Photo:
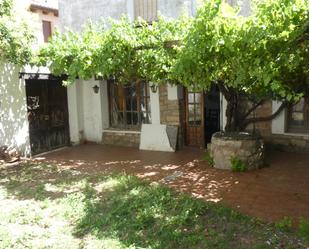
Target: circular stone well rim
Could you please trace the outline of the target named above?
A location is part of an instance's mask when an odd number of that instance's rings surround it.
[[[218,132],[213,135],[210,146],[210,154],[213,159],[215,168],[227,170],[232,170],[232,159],[236,158],[240,160],[246,164],[248,170],[257,169],[262,167],[264,163],[264,143],[260,136],[255,134],[242,132],[238,133],[234,133]]]

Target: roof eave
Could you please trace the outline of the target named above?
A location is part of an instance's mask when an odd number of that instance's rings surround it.
[[[31,4],[29,8],[30,10],[30,11],[34,12],[38,10],[41,10],[42,12],[53,13],[54,15],[54,16],[58,17],[59,15],[59,10],[54,8],[46,7],[48,6],[43,6],[35,4]]]

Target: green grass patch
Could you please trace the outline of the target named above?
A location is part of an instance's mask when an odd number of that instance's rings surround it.
[[[299,224],[299,235],[304,238],[307,243],[309,244],[309,220],[307,220],[303,218],[301,218]]]
[[[53,166],[25,165],[24,167],[8,170],[6,174],[1,176],[0,189],[0,210],[5,210],[0,216],[0,248],[116,248],[182,249],[189,248],[217,249],[266,248],[305,248],[305,243],[295,232],[281,229],[290,223],[285,221],[276,226],[263,223],[259,220],[243,215],[238,212],[219,204],[207,203],[184,194],[178,193],[158,184],[150,184],[132,176],[123,174],[111,175],[105,175],[97,173],[92,175],[86,172],[66,171],[60,170]],[[307,234],[307,223],[303,222],[301,235]],[[15,179],[12,185],[9,179]],[[35,173],[30,173],[32,167]]]
[[[284,217],[283,219],[279,221],[275,224],[277,228],[283,231],[286,231],[287,232],[292,230],[293,223],[292,218],[288,217]]]

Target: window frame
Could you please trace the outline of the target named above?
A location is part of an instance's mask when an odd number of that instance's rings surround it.
[[[292,109],[295,105],[291,105],[287,108],[286,113],[286,132],[289,133],[300,133],[304,134],[309,133],[309,99],[308,97],[304,97],[304,107],[302,111],[304,118],[304,125],[302,126],[296,126],[292,124],[292,118],[293,112],[297,112]]]
[[[188,90],[187,95],[187,121],[189,126],[194,127],[192,126],[196,126],[198,127],[202,125],[203,121],[203,110],[202,106],[203,96],[203,92],[191,91]],[[192,106],[193,108],[193,112],[190,112],[190,107],[188,106]],[[191,101],[189,96],[193,96],[193,98]],[[193,117],[193,120],[190,119]],[[197,111],[198,109],[199,111],[199,112]],[[191,115],[192,113],[193,115],[193,116]]]
[[[108,93],[109,115],[109,121],[110,119],[109,125],[111,129],[123,130],[130,131],[140,131],[142,124],[151,124],[152,120],[151,119],[150,92],[150,88],[148,83],[144,81],[139,81],[126,85],[122,85],[118,84],[116,80],[108,80]],[[116,99],[115,91],[118,87],[122,93],[122,100],[123,110],[115,112],[114,108],[116,104],[112,102]],[[134,86],[136,88],[135,93],[137,93],[136,97],[131,96],[127,97],[125,93],[126,89]],[[114,115],[118,115],[122,116],[122,122],[117,124],[114,123]],[[132,107],[133,103],[132,98],[136,98],[136,110]],[[137,114],[137,121],[135,126],[134,121],[133,114]],[[128,124],[128,114],[131,114],[131,124]],[[142,110],[141,105],[143,102],[146,110]],[[145,120],[142,119],[142,115],[145,115]],[[143,93],[144,93],[142,96],[142,87],[144,88]],[[129,104],[130,108],[128,108],[128,102]]]
[[[42,30],[44,43],[47,43],[52,36],[52,22],[48,20],[42,20]],[[48,27],[49,31],[48,29],[47,31],[45,29],[45,27]],[[48,32],[46,33],[44,32],[46,32]],[[45,26],[46,25],[48,26]]]

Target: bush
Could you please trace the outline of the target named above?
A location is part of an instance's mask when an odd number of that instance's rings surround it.
[[[208,152],[204,155],[203,160],[204,160],[212,167],[214,167],[214,159],[212,155]]]
[[[301,218],[299,224],[299,235],[304,238],[307,243],[309,243],[309,220],[307,220],[303,218]]]
[[[292,228],[292,219],[289,217],[284,217],[283,219],[277,222],[276,223],[276,227],[282,231],[290,231]]]
[[[236,157],[232,157],[230,163],[231,161],[231,168],[233,172],[243,172],[247,170],[247,166],[245,162],[244,162],[240,159]]]

